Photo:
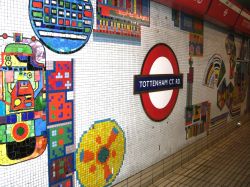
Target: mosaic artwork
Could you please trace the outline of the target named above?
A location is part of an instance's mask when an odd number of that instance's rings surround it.
[[[172,10],[172,21],[174,22],[174,26],[176,27],[180,27],[180,29],[185,31],[189,32],[189,55],[195,57],[195,56],[200,57],[204,56],[203,55],[204,45],[204,35],[203,37],[204,29],[204,25],[203,20],[199,19],[195,17],[180,11],[173,9]]]
[[[250,60],[250,55],[248,51],[248,45],[249,39],[248,39],[244,37],[243,37],[241,41],[241,44],[240,51],[238,59],[241,60],[246,61]]]
[[[24,38],[22,34],[14,32],[13,37],[6,34],[0,35],[1,64],[0,67],[0,165],[10,165],[33,159],[41,155],[45,151],[47,143],[46,130],[46,106],[45,67],[45,51],[40,42],[29,38]]]
[[[233,86],[232,82],[230,82],[227,87],[226,98],[226,105],[230,111],[231,107],[232,109],[233,102],[233,98],[234,84]]]
[[[64,54],[73,53],[81,49],[88,41],[92,31],[93,25],[93,10],[92,5],[90,0],[78,1],[80,0],[29,0],[29,12],[30,22],[33,29],[36,35],[46,47],[55,52]]]
[[[238,60],[236,57],[236,46],[234,40],[234,35],[228,35],[225,46],[226,47],[226,51],[230,58],[230,79],[234,78],[234,81],[227,83],[225,78],[226,70],[224,62],[220,54],[215,54],[210,58],[205,72],[205,76],[203,81],[205,86],[212,88],[217,87],[217,106],[221,111],[225,106],[229,109],[229,113],[232,118],[239,116],[241,112],[241,105],[244,101],[246,97],[247,89],[247,82],[248,78],[247,67],[247,63],[249,55],[247,52],[247,41],[242,38],[241,49]]]
[[[194,33],[190,33],[189,36],[189,55],[196,56],[200,57],[203,56],[203,35]]]
[[[227,95],[227,89],[226,80],[224,79],[220,85],[217,92],[217,105],[220,110],[222,110],[224,107],[226,103]]]
[[[190,56],[189,63],[189,72],[187,76],[187,96],[185,114],[185,123],[186,139],[196,136],[205,132],[209,133],[208,132],[210,124],[210,118],[211,104],[208,102],[209,101],[194,105],[192,103],[193,88],[194,74],[194,68],[192,67],[193,63],[193,60]]]
[[[208,132],[210,123],[210,118],[211,104],[208,102],[204,102],[202,103],[190,106],[189,105],[186,109],[186,124],[185,128],[186,132],[186,139],[196,136],[205,132],[209,133]]]
[[[119,126],[116,121],[108,119],[101,121],[95,122],[89,131],[85,132],[82,136],[78,145],[78,149],[76,155],[76,164],[77,178],[81,186],[88,187],[102,187],[111,185],[120,171],[120,169],[123,163],[125,151],[126,149],[125,144],[126,144],[124,132]]]
[[[96,4],[97,10],[96,24],[96,28],[94,31],[95,36],[100,37],[110,37],[124,40],[140,42],[141,38],[141,25],[149,26],[150,16],[150,1],[148,0],[97,0]]]
[[[172,10],[172,21],[174,22],[174,26],[176,27],[179,27],[180,25],[180,11],[173,9]]]
[[[226,80],[224,77],[223,81],[219,84],[217,94],[217,105],[220,110],[222,110],[226,105],[229,110],[229,113],[232,118],[239,116],[241,112],[241,105],[244,101],[246,97],[247,89],[248,72],[247,71],[247,61],[237,60],[236,63],[236,70],[234,73],[234,81],[233,83],[230,81],[227,86]],[[223,77],[224,75],[226,73],[223,73]]]
[[[227,106],[228,106],[231,117],[236,117],[240,115],[241,111],[241,103],[243,103],[246,97],[247,92],[248,82],[247,61],[236,61],[236,70],[234,76],[234,87],[233,85],[230,81],[230,83],[228,86],[228,97]]]
[[[194,69],[192,65],[193,65],[193,60],[191,56],[189,59],[189,73],[187,75],[187,93],[186,106],[189,107],[187,106],[192,106],[192,102],[193,90],[194,72]]]
[[[234,104],[243,103],[246,97],[248,84],[248,69],[247,61],[245,62],[239,61],[236,65],[236,69],[234,77],[235,77],[234,80],[235,89],[234,90]]]
[[[180,29],[186,31],[191,32],[189,33],[194,33],[203,35],[204,27],[203,20],[200,19],[191,15],[187,14],[183,12],[180,12],[179,17],[180,15]]]
[[[203,81],[204,85],[211,88],[218,87],[222,80],[226,72],[226,70],[224,62],[220,54],[215,54],[209,59],[208,64],[205,72],[205,76]]]
[[[247,41],[244,39],[242,39],[240,54],[238,59],[236,59],[236,48],[234,36],[235,35],[229,34],[226,39],[225,48],[226,48],[226,52],[229,56],[230,68],[230,79],[234,78],[234,81],[227,84],[225,78],[222,82],[226,72],[225,65],[220,55],[216,54],[211,57],[208,64],[204,80],[204,85],[213,88],[216,84],[218,88],[217,97],[217,105],[220,110],[224,109],[225,103],[229,111],[229,113],[232,118],[239,116],[241,112],[240,107],[241,109],[241,104],[244,100],[246,96],[247,88],[247,66],[246,62],[248,58],[247,47]]]
[[[230,74],[229,78],[232,79],[234,78],[234,74],[236,63],[236,51],[235,38],[233,34],[229,34],[226,39],[225,44],[226,51],[227,55],[229,55],[230,70]]]
[[[47,123],[48,145],[48,162],[49,182],[49,186],[56,187],[60,186],[67,187],[71,187],[73,184],[73,179],[75,168],[75,157],[74,150],[75,152],[74,139],[74,119],[73,121],[74,114],[73,105],[74,107],[73,98],[73,60],[71,61],[57,61],[53,62],[53,68],[46,71],[47,83],[47,106],[48,104],[47,113]]]
[[[150,22],[149,13],[150,15],[150,1],[146,0],[98,0],[98,6],[101,10],[102,16],[110,17],[112,18],[116,18],[138,23],[140,25],[149,26]]]

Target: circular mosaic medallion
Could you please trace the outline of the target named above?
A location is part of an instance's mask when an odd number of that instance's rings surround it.
[[[118,174],[123,163],[125,150],[125,138],[124,133],[122,130],[114,120],[103,120],[95,123],[90,129],[90,130],[84,133],[81,138],[76,155],[76,163],[77,177],[81,185],[85,187],[91,187],[96,186],[100,187],[110,185],[115,179]]]
[[[93,9],[92,4],[90,0],[86,0],[82,1],[78,0],[39,0],[41,1],[33,0],[29,0],[29,12],[30,22],[33,29],[36,35],[41,42],[47,47],[51,50],[57,53],[66,54],[73,53],[81,49],[88,41],[92,32],[93,26]]]
[[[15,140],[15,141],[19,142],[24,141],[27,137],[29,133],[30,130],[29,129],[28,125],[25,123],[17,123],[12,129],[12,136]]]

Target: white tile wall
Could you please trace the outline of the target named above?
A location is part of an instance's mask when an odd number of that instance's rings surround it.
[[[178,28],[174,27],[171,18],[171,9],[153,2],[151,2],[151,23],[150,27],[142,27],[142,41],[140,46],[112,43],[112,40],[107,39],[108,42],[95,42],[92,35],[87,45],[82,49],[76,53],[69,55],[62,55],[56,54],[46,48],[47,56],[47,60],[66,60],[75,59],[75,133],[77,144],[82,134],[96,121],[108,118],[115,119],[123,129],[125,131],[127,148],[124,162],[121,171],[114,184],[140,171],[162,159],[199,138],[199,137],[186,141],[185,137],[184,120],[184,108],[186,104],[186,76],[188,72],[188,44],[189,36],[188,32],[182,31]],[[144,58],[151,47],[160,42],[165,43],[171,47],[176,54],[179,64],[180,70],[184,75],[184,85],[182,90],[180,90],[178,99],[175,107],[172,113],[167,119],[162,122],[154,122],[149,119],[144,112],[139,95],[133,95],[133,76],[140,73],[141,68]],[[228,111],[226,107],[220,112],[216,104],[217,90],[202,86],[202,82],[208,59],[215,53],[219,53],[223,58],[225,62],[226,68],[229,71],[228,57],[225,50],[225,40],[227,32],[205,22],[204,35],[204,57],[200,58],[194,58],[194,67],[195,71],[194,80],[193,104],[208,100],[212,103],[211,118]],[[0,186],[48,186],[47,152],[36,159],[12,166],[4,167],[0,167],[1,178],[0,182]],[[34,33],[29,22],[28,9],[28,0],[0,0],[0,5],[1,9],[0,14],[0,33],[7,33],[10,35],[15,32],[19,32],[23,33],[25,37],[32,37]],[[240,41],[237,37],[236,43],[239,50]],[[91,0],[95,11],[95,1]],[[227,80],[229,80],[227,71]],[[159,144],[161,148],[159,151]]]

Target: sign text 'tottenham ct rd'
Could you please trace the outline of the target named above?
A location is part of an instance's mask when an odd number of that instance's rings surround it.
[[[147,75],[149,76],[141,75],[136,75],[134,78],[134,94],[139,94],[145,92],[151,92],[167,90],[171,90],[177,88],[179,89],[183,87],[183,76],[182,74],[176,75],[170,74],[166,74],[162,75],[158,74],[159,75]]]

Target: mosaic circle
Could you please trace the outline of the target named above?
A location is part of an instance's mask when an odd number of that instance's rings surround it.
[[[55,52],[65,54],[73,53],[79,50],[87,43],[92,32],[93,26],[93,8],[90,0],[86,0],[82,1],[78,0],[44,0],[38,1],[34,0],[30,0],[29,7],[29,12],[30,22],[33,29],[36,35],[46,47]]]
[[[84,133],[81,138],[76,155],[76,163],[77,177],[80,184],[85,187],[89,187],[98,186],[98,187],[110,185],[115,179],[118,174],[123,163],[125,151],[125,138],[123,130],[119,126],[114,120],[103,120],[105,121],[96,122],[90,129],[90,130]]]
[[[28,135],[30,130],[29,129],[28,125],[25,123],[17,123],[12,129],[12,135],[14,139],[18,142],[20,142],[26,139]]]

